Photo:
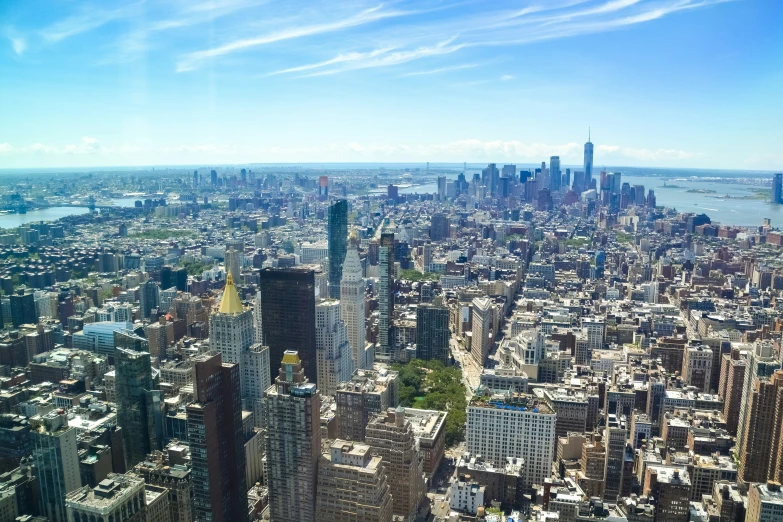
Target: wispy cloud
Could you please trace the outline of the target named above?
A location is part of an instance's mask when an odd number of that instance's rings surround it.
[[[242,39],[209,49],[188,54],[177,63],[177,71],[182,72],[192,70],[202,61],[206,59],[273,43],[326,33],[334,32],[386,19],[414,14],[417,11],[384,10],[382,4],[343,19],[325,23],[291,27],[283,30],[266,34],[258,37]]]
[[[479,64],[472,63],[468,64],[464,64],[452,66],[442,67],[428,70],[418,71],[412,72],[400,75],[400,77],[409,77],[414,76],[433,75],[448,72],[475,68],[479,66]]]
[[[500,79],[503,81],[509,81],[514,79],[514,77],[513,75],[505,74],[506,75],[502,75]]]
[[[132,15],[135,11],[144,2],[139,2],[113,9],[102,9],[98,7],[90,7],[84,6],[80,13],[71,16],[57,22],[41,30],[40,34],[43,39],[48,42],[57,42],[76,35],[99,28],[109,23]]]
[[[22,55],[26,48],[26,42],[24,38],[18,37],[9,37],[12,47],[14,51],[17,55]]]
[[[351,53],[340,55],[330,60],[301,66],[279,72],[279,73],[318,69],[325,69],[304,76],[319,76],[330,75],[354,70],[371,68],[384,67],[401,64],[419,59],[450,54],[464,48],[467,44],[455,44],[456,36],[448,39],[431,46],[424,46],[409,50],[379,52],[375,51],[364,53]],[[338,67],[332,67],[335,63]]]

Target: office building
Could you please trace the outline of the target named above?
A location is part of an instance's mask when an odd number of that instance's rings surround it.
[[[550,159],[550,183],[549,187],[551,192],[555,192],[559,190],[561,186],[561,179],[560,160],[559,156],[552,156]]]
[[[442,213],[434,213],[431,218],[430,231],[429,229],[430,239],[434,242],[450,238],[450,223],[448,217]]]
[[[779,467],[783,462],[779,462],[781,446],[781,429],[783,429],[783,370],[777,370],[769,379],[761,378],[756,378],[748,403],[749,407],[747,429],[740,452],[739,478],[743,483],[760,482],[765,482],[769,479],[778,480],[781,471]]]
[[[232,276],[229,272],[218,311],[210,315],[209,328],[210,348],[222,354],[224,362],[239,365],[240,386],[244,410],[255,411],[257,402],[263,397],[263,392],[270,385],[269,350],[261,344],[255,343],[253,311],[243,306],[234,284]]]
[[[417,309],[416,335],[417,333],[416,358],[424,360],[438,360],[448,365],[451,357],[450,350],[450,334],[449,325],[450,313],[448,308],[438,305],[420,304]]]
[[[196,522],[241,522],[248,520],[247,497],[247,486],[245,482],[245,463],[240,384],[239,364],[223,362],[221,354],[204,354],[195,358],[195,402],[187,406],[187,429],[191,455],[193,491],[193,509]]]
[[[709,393],[713,384],[711,381],[713,358],[713,350],[706,346],[688,346],[684,351],[683,363],[681,374],[686,383],[697,388],[699,392]]]
[[[584,146],[584,184],[585,182],[584,190],[590,190],[593,179],[593,143],[591,142],[589,136],[588,142]]]
[[[379,249],[379,265],[378,300],[379,318],[377,359],[389,361],[393,355],[392,319],[394,315],[394,234],[388,233],[382,233]]]
[[[134,473],[142,477],[147,485],[165,488],[168,499],[169,518],[170,522],[190,522],[194,520],[192,503],[193,491],[192,474],[189,447],[177,441],[173,441],[162,451],[153,452],[133,469]]]
[[[343,267],[343,262],[346,258],[348,238],[348,204],[346,200],[339,200],[330,206],[328,210],[328,249],[329,271],[328,275],[329,287],[329,297],[333,299],[341,299],[341,286]]]
[[[501,393],[493,394],[486,390],[479,389],[467,407],[466,449],[469,453],[482,456],[488,461],[498,465],[504,463],[507,458],[524,458],[527,484],[543,484],[545,479],[550,477],[554,452],[556,415],[546,404],[533,395]]]
[[[391,489],[382,458],[371,453],[371,447],[365,444],[337,439],[331,445],[328,452],[321,456],[318,468],[318,482],[315,520],[337,522],[391,522],[393,517]]]
[[[764,484],[752,484],[749,489],[746,515],[745,522],[778,522],[783,520],[783,491],[781,491],[781,484],[775,481],[771,481]]]
[[[155,417],[155,410],[161,407],[161,397],[159,392],[155,392],[157,385],[153,380],[152,374],[151,355],[147,352],[140,352],[123,348],[117,348],[115,354],[115,394],[117,402],[117,421],[122,430],[125,452],[126,467],[130,468],[144,459],[151,451],[159,449],[161,433],[159,432]]]
[[[494,342],[492,328],[492,313],[493,313],[491,301],[485,297],[475,297],[472,302],[472,319],[471,342],[470,352],[473,359],[480,369],[483,367],[490,350]]]
[[[346,254],[342,270],[342,277],[340,295],[341,317],[346,326],[348,340],[351,350],[355,368],[369,368],[373,361],[368,359],[366,336],[366,320],[365,283],[362,274],[362,268],[357,249],[353,243]]]
[[[773,175],[772,196],[772,200],[771,200],[773,204],[779,204],[783,203],[783,173],[777,173]]]
[[[160,287],[151,279],[139,285],[139,293],[140,311],[143,318],[149,318],[152,309],[159,307],[159,297]]]
[[[627,431],[624,418],[619,418],[613,414],[609,414],[607,420],[607,424],[605,430],[604,445],[606,449],[605,467],[604,472],[605,481],[603,497],[605,501],[614,502],[623,494],[622,488],[623,482],[623,472],[625,457],[626,441]]]
[[[414,520],[419,506],[426,492],[423,466],[423,462],[417,449],[414,434],[410,422],[406,419],[404,408],[399,407],[395,409],[390,409],[371,420],[366,429],[366,443],[372,447],[372,452],[381,456],[390,481],[394,515],[407,522]]]
[[[394,408],[398,405],[399,395],[399,385],[398,372],[384,368],[374,369],[356,369],[350,380],[339,384],[335,394],[335,401],[337,406],[338,426],[338,438],[361,442],[365,440],[366,426],[373,416],[384,412],[389,408]]]
[[[31,419],[32,428],[31,435],[33,443],[33,458],[39,498],[38,503],[44,516],[51,522],[71,522],[67,515],[65,501],[66,495],[82,486],[77,443],[77,429],[69,427],[67,414],[54,410],[41,417]]]
[[[349,380],[353,374],[354,368],[352,353],[347,337],[347,329],[340,316],[340,301],[327,300],[316,304],[316,336],[317,382],[319,390],[325,395],[334,396],[339,383]]]
[[[315,330],[315,272],[310,269],[287,268],[281,269],[265,268],[260,273],[261,318],[263,339],[263,344],[269,347],[269,355],[270,373],[279,368],[285,351],[290,350],[296,351],[301,359],[308,382],[317,383],[317,372]],[[270,379],[276,377],[270,374]]]
[[[648,464],[645,473],[643,485],[643,494],[656,499],[654,522],[687,522],[689,518],[691,484],[689,475],[687,471],[674,466]]]
[[[69,521],[90,521],[94,520],[134,522],[148,522],[144,478],[131,474],[120,474],[110,473],[106,478],[93,488],[85,486],[69,493],[65,500]]]
[[[242,251],[237,250],[232,246],[227,247],[224,256],[224,262],[227,276],[230,275],[233,279],[233,281],[240,282],[242,281],[241,277],[241,273],[244,255]]]
[[[9,298],[10,303],[11,321],[14,328],[18,328],[21,324],[36,324],[38,321],[35,305],[35,298],[33,292],[24,292],[20,290],[16,293],[11,294]]]
[[[275,383],[266,390],[263,404],[266,431],[265,438],[269,494],[269,510],[271,522],[295,522],[316,520],[315,513],[318,460],[321,454],[321,435],[320,420],[321,396],[314,383],[309,383],[302,363],[296,351],[286,351],[283,355]]]

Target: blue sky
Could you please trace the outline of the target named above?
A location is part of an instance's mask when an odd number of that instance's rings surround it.
[[[559,153],[563,164],[581,164],[582,145],[591,126],[597,165],[693,167],[783,170],[783,3],[778,0],[525,0],[514,2],[480,0],[350,1],[248,0],[48,1],[2,0],[0,12],[0,168],[244,163],[249,162],[411,162],[539,162]]]

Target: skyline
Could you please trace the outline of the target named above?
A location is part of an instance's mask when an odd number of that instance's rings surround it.
[[[589,126],[592,130],[596,165],[674,168],[708,168],[778,171],[783,168],[782,133],[774,118],[783,103],[776,93],[783,71],[768,66],[783,57],[774,21],[783,15],[783,6],[771,1],[689,0],[566,0],[546,3],[416,2],[373,3],[361,0],[318,6],[288,2],[246,0],[171,2],[49,3],[48,9],[13,0],[1,9],[0,73],[6,80],[0,91],[0,110],[11,123],[0,130],[0,169],[268,163],[475,163],[490,162],[537,163],[557,154],[564,165],[580,165]]]

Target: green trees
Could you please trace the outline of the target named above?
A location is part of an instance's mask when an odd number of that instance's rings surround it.
[[[460,370],[453,367],[447,367],[440,361],[425,361],[414,359],[403,365],[397,364],[392,368],[400,373],[400,404],[404,407],[447,411],[445,426],[446,445],[451,446],[464,440],[466,417],[467,400]]]

